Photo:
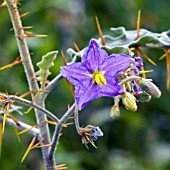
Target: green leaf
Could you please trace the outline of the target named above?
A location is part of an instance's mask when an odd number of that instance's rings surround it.
[[[36,72],[36,75],[39,77],[37,77],[41,84],[43,90],[44,86],[45,88],[45,83],[47,79],[47,77],[52,73],[49,71],[50,67],[54,65],[54,62],[53,61],[55,60],[58,53],[58,51],[53,51],[51,52],[50,52],[43,56],[41,61],[37,63],[38,68],[39,66],[39,71]]]
[[[140,46],[144,46],[152,48],[159,48],[163,49],[170,48],[170,30],[165,32],[159,33],[154,33],[145,29],[140,29],[140,35],[136,40],[137,35],[137,31],[135,30],[127,30],[123,27],[120,27],[116,28],[111,28],[108,34],[103,35],[106,45],[104,46],[102,45],[100,37],[99,39],[95,39],[100,47],[104,49],[108,52],[109,55],[115,53],[123,53],[131,55],[133,55],[132,51],[130,49],[131,47]],[[72,49],[68,49],[67,52],[75,61],[76,59],[76,57],[82,57],[85,52],[87,48],[86,46],[85,48],[80,51],[81,52],[76,52]]]

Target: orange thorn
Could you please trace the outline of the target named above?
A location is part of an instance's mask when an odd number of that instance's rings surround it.
[[[75,42],[73,42],[73,44],[77,52],[80,52],[80,50]]]
[[[21,164],[23,162],[28,154],[31,150],[36,140],[36,137],[34,137],[31,142],[26,151],[23,157],[22,156]]]
[[[63,52],[62,50],[61,53],[62,60],[65,66],[67,66],[67,64],[64,53]]]
[[[165,53],[158,59],[161,60],[166,57],[166,53]]]
[[[69,168],[65,165],[67,164],[61,164],[59,166],[58,164],[55,168],[57,169],[55,170],[65,170]]]
[[[3,120],[2,133],[4,133],[6,120],[7,115],[5,113],[3,119]]]
[[[6,6],[6,2],[4,1],[1,5],[0,3],[0,8],[5,7]]]
[[[42,143],[40,142],[38,143],[32,147],[32,149],[37,148],[47,148],[51,146],[52,144],[39,145]]]
[[[138,48],[140,47],[136,48],[139,53],[140,51],[140,55],[141,54],[152,64],[156,66],[156,63],[144,53]]]
[[[69,89],[73,97],[74,97],[74,93],[73,88],[70,82],[66,79],[65,79],[67,83]],[[61,51],[61,54],[64,65],[66,66],[67,64],[63,51]]]
[[[3,123],[4,122],[0,121],[0,157],[1,155],[2,142],[3,130]]]
[[[36,124],[32,126],[31,127],[26,129],[19,132],[18,135],[20,135],[24,133],[29,131],[34,128],[37,128],[39,126]]]
[[[47,120],[46,123],[53,125],[56,125],[56,122]]]
[[[146,76],[145,72],[144,67],[141,67],[141,71],[143,79],[144,78],[146,78]]]
[[[18,129],[16,128],[14,128],[15,133],[19,142],[20,144],[21,142],[21,140],[18,133]]]
[[[28,29],[34,28],[31,26],[23,26],[22,28],[23,30]]]
[[[136,41],[140,36],[140,26],[141,16],[141,12],[142,11],[138,10],[138,14],[137,23],[137,34]]]
[[[29,12],[25,12],[27,13],[20,14],[20,18],[22,18],[29,14]]]
[[[10,118],[18,125],[20,125],[19,121],[12,115],[9,113],[8,113]]]
[[[0,70],[7,69],[5,68],[10,68],[21,63],[22,61],[20,56],[18,56],[14,62],[5,66],[1,67]]]
[[[167,71],[167,88],[169,91],[170,85],[170,58],[168,50],[164,51],[166,52],[166,57]]]
[[[40,89],[35,95],[32,100],[32,104],[33,103],[39,94],[40,92],[44,92],[44,91]],[[32,109],[32,107],[31,107],[25,112],[23,113],[28,114]]]
[[[23,113],[28,114],[32,109],[32,107],[29,107],[29,109]]]
[[[36,38],[47,37],[48,35],[35,34],[27,33],[29,34],[25,33],[25,38]]]
[[[106,45],[103,35],[100,25],[98,19],[97,15],[95,18],[96,19],[96,23],[99,35],[101,39],[102,45],[105,46]]]
[[[18,97],[23,98],[31,94],[32,92],[33,91],[29,91],[25,93]]]

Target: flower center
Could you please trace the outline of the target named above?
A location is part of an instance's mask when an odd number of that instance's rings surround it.
[[[101,85],[106,85],[106,80],[102,72],[100,72],[96,69],[94,73],[92,75],[94,82],[96,82],[98,85],[103,86]]]

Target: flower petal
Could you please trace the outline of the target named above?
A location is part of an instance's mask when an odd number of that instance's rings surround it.
[[[105,60],[108,55],[103,49],[99,48],[99,47],[95,40],[91,40],[87,51],[83,56],[82,58],[82,62],[86,63],[86,66],[90,73],[93,73],[96,69],[100,70],[100,67],[99,69],[100,65],[102,65],[103,64]]]
[[[75,87],[75,99],[78,109],[80,110],[86,106],[91,100],[94,100],[98,98],[99,97],[100,97],[99,95],[100,89],[99,85],[98,85],[91,80],[89,81],[83,82],[86,83],[85,85],[79,84]]]
[[[112,97],[122,94],[124,91],[124,89],[118,83],[118,81],[116,77],[107,77],[107,85],[105,85],[101,86],[95,83],[91,80],[87,82],[88,81],[85,81],[86,85],[78,84],[77,85],[75,89],[75,99],[78,109],[80,110],[86,106],[89,102],[103,96]]]
[[[106,58],[105,62],[104,62],[102,66],[101,64],[101,68],[105,73],[106,74],[113,75],[113,76],[117,74],[119,74],[123,71],[124,71],[129,67],[132,62],[134,62],[134,59],[129,56],[125,54],[114,54],[110,55],[110,56]]]
[[[89,73],[87,69],[86,68],[83,63],[79,62],[80,63],[74,63],[67,66],[62,67],[60,72],[62,76],[66,78],[74,85],[80,84],[79,83],[83,85],[84,80],[85,81],[88,81],[92,79],[89,75]]]
[[[109,76],[106,77],[107,83],[107,84],[103,86],[101,86],[100,93],[99,97],[100,96],[102,96],[113,97],[121,94],[125,91],[124,90],[118,83],[118,79],[114,76],[115,77]]]

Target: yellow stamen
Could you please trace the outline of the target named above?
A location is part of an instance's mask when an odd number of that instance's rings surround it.
[[[106,83],[107,83],[105,78],[102,72],[100,72],[97,70],[93,73],[92,77],[93,76],[94,83],[95,81],[98,85],[103,86],[101,85],[106,85]]]

